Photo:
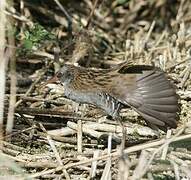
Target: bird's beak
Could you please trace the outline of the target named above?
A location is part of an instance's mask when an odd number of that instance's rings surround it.
[[[43,82],[42,87],[46,86],[48,84],[58,84],[59,82],[59,80],[57,76],[56,75],[50,79],[44,83]]]
[[[57,76],[56,75],[50,79],[46,82],[46,84],[55,83],[59,83],[59,80]]]

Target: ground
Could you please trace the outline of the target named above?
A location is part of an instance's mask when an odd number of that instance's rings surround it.
[[[175,179],[191,179],[191,133],[190,119],[191,115],[191,44],[191,2],[187,0],[173,0],[165,1],[161,0],[145,1],[134,0],[92,1],[88,0],[74,1],[61,0],[49,1],[20,1],[16,0],[13,5],[9,4],[5,11],[7,19],[6,43],[7,47],[14,51],[10,57],[6,75],[6,85],[4,113],[4,122],[5,126],[8,119],[14,120],[14,125],[11,133],[8,132],[1,144],[0,163],[0,177],[20,179],[30,178],[39,179]],[[64,98],[62,89],[57,85],[52,84],[46,86],[42,85],[49,79],[66,63],[77,64],[84,67],[98,69],[109,69],[125,62],[129,64],[142,64],[158,66],[165,71],[176,88],[179,99],[180,109],[178,125],[177,129],[170,130],[166,133],[150,129],[142,118],[132,110],[128,108],[123,109],[120,114],[123,120],[123,124],[126,130],[126,147],[122,153],[121,149],[122,130],[119,123],[110,119],[99,109],[90,105],[79,104]],[[10,108],[15,110],[12,116]],[[15,76],[18,81],[15,85]],[[13,101],[16,96],[16,105]]]

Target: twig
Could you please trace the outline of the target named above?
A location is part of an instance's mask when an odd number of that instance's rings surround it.
[[[90,174],[90,178],[94,178],[96,174],[97,162],[98,161],[93,161],[95,162],[92,162]],[[95,150],[93,156],[93,158],[95,158],[99,157],[100,151],[99,150]]]
[[[142,173],[140,177],[139,175],[140,180],[142,178],[144,174],[148,171],[149,167],[151,164],[156,154],[160,152],[161,150],[167,146],[172,142],[173,142],[174,139],[179,137],[176,136],[178,136],[183,132],[185,128],[183,128],[179,130],[175,136],[166,140],[165,140],[164,144],[159,147],[159,148],[154,151],[149,160],[142,170]]]
[[[10,138],[8,137],[14,136],[27,131],[30,131],[36,128],[36,127],[34,124],[33,126],[26,129],[21,130],[10,134],[5,136],[5,138]],[[2,139],[0,138],[0,140],[4,140]]]
[[[172,160],[170,160],[170,162],[174,168],[174,172],[175,174],[176,180],[180,180],[180,172],[179,171],[178,164],[176,163]]]
[[[78,129],[77,127],[77,147],[78,153],[82,153],[82,137],[83,139],[82,134],[82,125],[83,127],[82,122],[83,121],[79,120],[77,122]]]
[[[190,165],[187,165],[189,164],[185,161],[181,159],[180,159],[174,155],[170,154],[168,157],[170,158],[170,160],[180,165],[180,170],[186,174],[189,180],[191,177]]]
[[[0,48],[0,83],[1,81],[0,86],[0,137],[2,140],[3,134],[3,124],[4,108],[4,104],[5,86],[5,70],[6,64],[5,59],[6,59],[4,55],[5,41],[5,33],[6,17],[4,13],[4,12],[6,5],[6,0],[1,0],[0,3],[0,41],[1,39]]]
[[[136,125],[135,124],[133,125],[129,123],[130,124],[127,128],[127,126],[123,127],[125,128],[125,131],[126,135],[132,135],[136,133],[140,136],[146,136],[146,137],[150,136],[152,137],[157,136],[157,133],[153,130],[149,128],[144,126]],[[90,128],[94,130],[108,132],[116,133],[120,133],[122,132],[122,128],[117,124],[118,125],[113,125],[105,123],[90,122],[83,125],[86,126],[84,127]]]
[[[108,157],[107,162],[103,171],[102,175],[101,180],[111,180],[111,157]],[[110,135],[108,137],[108,154],[109,156],[111,152],[112,142],[112,135],[110,132]]]
[[[94,12],[95,10],[99,0],[95,0],[95,1],[90,14],[88,18],[87,23],[85,27],[87,29],[88,29],[91,22],[92,16],[93,18]]]
[[[68,127],[64,127],[60,129],[56,129],[47,131],[49,135],[60,136],[67,136],[76,134],[76,131]]]
[[[33,22],[29,19],[28,19],[24,16],[19,16],[10,12],[6,11],[4,11],[5,14],[14,18],[20,21],[21,21],[25,22],[30,23],[31,27],[33,24]]]
[[[124,150],[125,155],[126,154],[139,151],[145,149],[153,147],[162,145],[166,145],[166,143],[170,143],[179,141],[191,138],[191,134],[187,134],[189,135],[183,135],[176,137],[174,136],[167,141],[164,138],[153,142],[142,144],[137,145],[132,147],[130,147]],[[33,178],[38,177],[43,175],[48,174],[54,173],[63,169],[67,169],[70,168],[84,164],[86,164],[90,163],[94,161],[107,159],[107,158],[111,156],[112,157],[119,157],[120,155],[120,153],[118,152],[114,152],[109,155],[104,155],[97,158],[94,158],[82,161],[75,163],[70,163],[69,165],[57,167],[56,169],[52,169],[38,173],[33,174],[28,176],[28,178]]]
[[[144,41],[145,45],[148,41],[155,26],[155,21],[153,21],[150,27],[145,39],[144,38],[145,43]]]
[[[68,31],[71,35],[72,31],[72,19],[65,9],[59,1],[60,0],[54,0],[56,4],[57,4],[64,14],[68,22]]]
[[[52,135],[50,135],[53,140],[59,141],[64,143],[77,144],[77,141],[75,137],[71,138],[72,137],[63,137]],[[42,132],[37,132],[37,135],[44,137],[46,137],[46,134]]]
[[[104,134],[99,132],[92,130],[94,129],[87,128],[83,126],[82,128],[82,132],[87,134],[91,136],[92,137],[94,137],[98,139],[102,136],[100,135],[102,135]],[[67,126],[71,128],[76,130],[77,132],[78,128],[78,127],[76,123],[69,121],[67,122]]]
[[[28,96],[34,89],[37,83],[41,80],[42,76],[47,72],[45,71],[43,71],[34,82],[30,87],[25,94],[25,96]],[[16,102],[15,107],[15,108],[19,106],[22,102],[22,99],[20,99],[20,100]],[[46,69],[48,68],[47,66]]]
[[[174,70],[175,67],[186,62],[191,60],[191,58],[190,57],[186,57],[186,58],[179,62],[174,65],[173,65],[166,69],[166,71],[171,72],[173,70]]]
[[[166,159],[166,157],[169,145],[167,144],[165,148],[164,146],[164,150],[163,148],[161,159],[164,160]],[[166,139],[169,139],[171,135],[172,131],[170,130],[168,130],[166,135]]]
[[[16,86],[17,82],[16,75],[16,65],[15,50],[14,48],[10,49],[10,74],[11,78],[10,83],[10,92],[9,107],[7,119],[6,130],[6,135],[11,133],[12,131],[13,126],[14,122],[15,102],[16,104]],[[16,45],[15,44],[15,40],[13,34],[10,34],[8,38],[9,44],[12,46]],[[9,28],[11,29],[13,25],[14,22],[10,18]]]
[[[146,151],[144,150],[143,149],[139,158],[138,164],[135,169],[133,173],[133,175],[131,179],[133,180],[140,179],[141,179],[141,178],[144,174],[142,173],[145,173],[141,170],[143,170],[145,166],[148,161],[148,159],[149,153]]]
[[[52,149],[59,164],[59,165],[63,165],[63,163],[58,152],[54,143],[50,135],[48,135],[46,130],[42,124],[40,124],[40,126],[43,131],[43,132],[47,134],[47,139],[50,145],[50,146]],[[66,169],[64,169],[62,170],[66,178],[66,180],[70,180],[69,174],[67,173]]]
[[[30,115],[36,116],[34,115],[49,117],[55,117],[55,118],[57,117],[67,119],[72,119],[77,121],[77,120],[81,119],[83,121],[91,121],[95,122],[97,120],[93,118],[87,118],[78,116],[78,115],[73,112],[69,111],[63,111],[48,109],[31,108],[27,108],[28,107],[24,108],[17,108],[15,111],[18,113]]]

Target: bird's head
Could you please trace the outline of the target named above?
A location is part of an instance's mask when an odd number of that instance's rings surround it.
[[[74,78],[74,72],[72,68],[68,65],[64,65],[55,75],[55,76],[47,81],[46,84],[54,83],[57,84],[62,84],[64,86],[69,84]]]

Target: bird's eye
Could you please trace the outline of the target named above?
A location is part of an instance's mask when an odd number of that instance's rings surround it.
[[[57,78],[61,78],[62,77],[62,73],[60,72],[57,73]]]

